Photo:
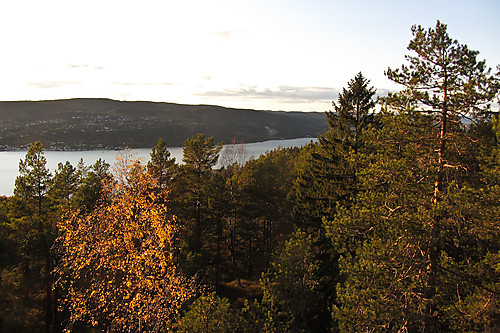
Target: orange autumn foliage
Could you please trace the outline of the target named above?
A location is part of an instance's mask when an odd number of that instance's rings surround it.
[[[109,331],[130,331],[155,332],[168,326],[185,300],[189,298],[194,292],[192,285],[175,266],[173,258],[174,250],[173,241],[176,230],[175,223],[166,219],[167,209],[164,198],[165,193],[158,190],[156,180],[136,161],[126,163],[122,160],[119,165],[117,180],[106,185],[99,205],[88,214],[75,213],[63,219],[59,225],[61,235],[56,243],[60,251],[61,257],[58,269],[61,286],[67,291],[62,304],[70,311],[70,324],[67,330],[80,325],[90,325]]]

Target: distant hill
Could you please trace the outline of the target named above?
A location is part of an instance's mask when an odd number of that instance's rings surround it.
[[[198,133],[203,133],[207,136],[213,136],[217,142],[229,143],[233,138],[246,143],[276,139],[287,139],[303,137],[315,137],[327,127],[324,112],[302,112],[264,111],[228,108],[209,105],[187,105],[170,103],[118,101],[107,99],[68,99],[68,100],[0,102],[0,150],[24,149],[35,141],[41,141],[48,150],[72,150],[129,148],[152,148],[156,143],[159,136],[163,137],[169,146],[181,146],[187,138]]]

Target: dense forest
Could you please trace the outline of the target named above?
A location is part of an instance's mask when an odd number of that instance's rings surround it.
[[[101,160],[92,165],[61,163],[53,175],[47,170],[42,143],[34,142],[20,164],[13,197],[0,197],[0,326],[3,331],[156,332],[492,332],[500,329],[500,121],[489,105],[497,101],[500,88],[500,66],[494,74],[472,49],[448,37],[446,25],[438,21],[434,28],[413,27],[406,65],[385,71],[388,78],[401,85],[401,91],[376,100],[370,81],[359,72],[347,85],[326,115],[328,128],[317,141],[301,148],[277,149],[243,164],[242,149],[235,146],[220,157],[221,143],[203,134],[193,135],[184,142],[183,164],[174,163],[161,137],[152,151],[150,161],[145,165],[127,155],[126,150],[113,166]],[[213,168],[219,158],[224,159],[223,168]]]
[[[40,141],[47,150],[79,150],[141,148],[152,148],[159,137],[163,137],[169,147],[180,147],[187,138],[202,132],[218,141],[229,142],[234,139],[248,143],[268,140],[313,137],[326,129],[324,113],[316,112],[270,111],[228,108],[210,105],[191,105],[155,102],[137,102],[92,98],[44,101],[22,101],[0,102],[0,150],[27,149],[34,141]]]

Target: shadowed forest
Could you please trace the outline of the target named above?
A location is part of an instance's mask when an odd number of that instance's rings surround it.
[[[53,175],[47,170],[42,143],[34,142],[20,164],[13,197],[0,197],[0,331],[89,332],[480,332],[500,330],[500,122],[489,104],[497,102],[500,89],[500,66],[494,73],[478,53],[448,36],[446,25],[438,21],[434,28],[413,27],[406,65],[385,71],[388,78],[402,86],[399,92],[377,99],[368,79],[360,72],[347,85],[326,115],[328,128],[317,141],[301,148],[277,149],[244,163],[238,146],[219,157],[222,144],[200,133],[184,141],[183,164],[174,163],[162,138],[152,150],[150,161],[145,165],[124,153],[115,163],[99,160],[93,165],[61,163]],[[224,168],[214,169],[218,159],[223,159]]]
[[[169,147],[180,147],[188,137],[201,133],[220,141],[229,143],[234,137],[247,143],[290,138],[313,137],[326,129],[324,112],[270,111],[228,108],[208,105],[192,105],[152,102],[136,102],[91,98],[76,99],[45,101],[24,101],[0,102],[0,150],[10,150],[27,149],[33,142],[40,141],[47,150],[81,150],[139,148],[152,148],[159,137],[163,137]]]

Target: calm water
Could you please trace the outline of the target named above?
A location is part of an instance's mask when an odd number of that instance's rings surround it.
[[[56,170],[58,163],[68,161],[75,167],[82,157],[87,166],[91,165],[100,158],[112,165],[116,160],[121,151],[109,150],[102,151],[74,151],[70,152],[52,151],[45,151],[45,156],[47,160],[47,166],[52,173]],[[255,158],[268,151],[280,147],[286,148],[291,147],[299,147],[304,145],[315,139],[307,138],[298,138],[300,139],[280,140],[276,140],[254,143],[244,144],[244,150],[231,145],[225,145],[221,153],[221,160],[227,160],[226,153],[232,150],[237,152],[238,159],[246,161],[253,157]],[[18,175],[19,161],[25,157],[27,151],[11,151],[7,152],[0,152],[0,195],[5,195],[9,196],[13,194],[14,185],[15,179]],[[129,153],[145,162],[149,160],[151,149],[131,149]],[[182,159],[182,147],[172,147],[168,149],[172,157],[175,157],[177,163],[181,163]]]

